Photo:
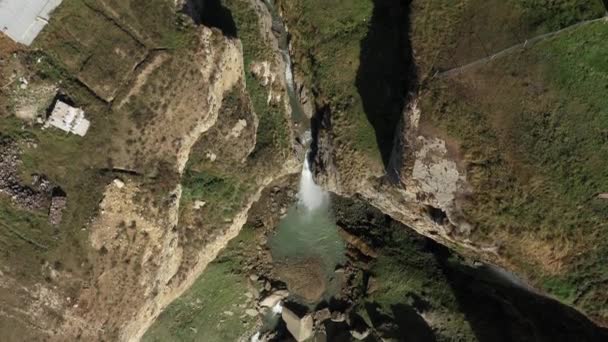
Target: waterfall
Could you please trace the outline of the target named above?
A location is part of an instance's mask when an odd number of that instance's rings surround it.
[[[319,186],[314,181],[313,176],[309,165],[308,154],[307,152],[303,165],[299,187],[298,196],[300,203],[304,205],[308,211],[311,211],[319,208],[327,202],[328,198],[328,194]]]
[[[288,51],[289,50],[281,50],[284,60],[286,64],[285,72],[286,82],[289,88],[289,90],[293,91],[295,94],[294,79],[293,75],[291,57]]]

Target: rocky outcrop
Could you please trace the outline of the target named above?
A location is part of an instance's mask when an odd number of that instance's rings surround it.
[[[104,198],[100,206],[98,215],[90,225],[90,241],[93,252],[91,256],[95,261],[90,287],[83,289],[76,300],[78,305],[70,309],[66,317],[81,317],[78,321],[66,319],[62,331],[68,336],[79,334],[90,339],[100,338],[100,334],[126,340],[124,324],[144,318],[151,313],[139,311],[148,303],[162,298],[166,285],[179,268],[182,253],[177,243],[177,233],[170,228],[177,224],[181,187],[177,187],[167,198],[166,206],[162,208],[148,208],[140,206],[136,201],[136,194],[142,190],[138,182],[128,181],[121,187],[113,182],[106,187]],[[98,299],[100,298],[114,298],[111,302]]]
[[[377,258],[378,255],[377,252],[360,238],[350,233],[345,229],[339,226],[338,231],[341,237],[350,245],[351,245],[364,255],[371,258]]]
[[[330,191],[346,197],[360,196],[379,209],[425,236],[429,236],[445,244],[463,246],[477,252],[490,252],[494,250],[491,246],[477,246],[465,238],[470,231],[470,225],[462,219],[455,201],[457,195],[467,190],[466,175],[450,157],[445,142],[437,138],[430,139],[418,133],[420,112],[415,100],[403,111],[402,123],[397,127],[400,131],[396,135],[396,141],[389,164],[393,168],[390,174],[379,177],[373,173],[363,176],[355,182],[351,179],[344,181],[343,171],[336,160],[332,129],[328,112],[318,112],[321,122],[315,139],[316,151],[314,168],[317,181]]]
[[[28,185],[23,182],[19,174],[19,168],[22,163],[20,156],[21,150],[16,142],[0,136],[0,194],[8,196],[14,203],[23,209],[34,211],[44,210],[48,209],[49,221],[52,225],[60,225],[64,208],[65,210],[67,200],[66,195],[59,187],[55,185],[43,175],[36,174],[32,176],[32,184]],[[27,142],[30,148],[37,148],[35,142]]]
[[[52,195],[51,199],[51,203],[49,211],[49,223],[56,226],[60,224],[63,216],[63,212],[67,205],[67,199],[66,194],[61,191],[56,191]]]
[[[313,318],[311,314],[304,315],[303,317],[300,317],[288,308],[284,308],[282,312],[282,318],[286,325],[288,330],[296,341],[300,342],[305,341],[310,338],[313,334]]]
[[[286,283],[288,288],[291,293],[301,298],[306,302],[315,303],[321,299],[328,285],[324,271],[322,261],[315,258],[310,258],[296,262],[286,263],[276,262],[275,267],[280,280]]]
[[[262,307],[269,308],[273,308],[289,295],[289,292],[285,290],[278,290],[269,295],[260,301],[259,304]]]

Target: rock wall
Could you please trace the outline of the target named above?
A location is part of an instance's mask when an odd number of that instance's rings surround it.
[[[390,216],[415,230],[419,233],[451,246],[462,246],[476,252],[492,251],[491,247],[478,246],[465,238],[470,231],[470,226],[461,216],[455,201],[457,194],[467,190],[466,175],[449,156],[445,141],[437,138],[428,138],[418,134],[418,123],[420,113],[415,100],[405,110],[396,134],[397,140],[391,156],[391,170],[384,176],[378,177],[372,173],[353,182],[351,178],[346,182],[342,182],[344,170],[336,166],[336,150],[332,143],[336,133],[332,131],[331,118],[322,111],[318,112],[319,125],[314,138],[316,149],[314,167],[316,180],[330,191],[342,196],[351,197],[359,195],[371,204]]]

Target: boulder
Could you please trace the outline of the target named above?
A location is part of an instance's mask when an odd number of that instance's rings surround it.
[[[206,202],[200,200],[196,200],[193,205],[193,209],[198,210],[202,208],[206,205]]]
[[[338,311],[334,311],[332,312],[331,313],[331,321],[336,322],[344,322],[346,318],[345,314],[342,312]]]
[[[302,317],[300,317],[290,310],[284,307],[282,313],[282,318],[286,325],[287,329],[297,342],[301,342],[306,340],[312,337],[313,331],[313,319],[312,315],[308,314]]]
[[[326,276],[322,261],[316,258],[312,258],[288,264],[276,263],[275,268],[280,280],[286,283],[288,289],[291,294],[301,297],[305,301],[311,303],[316,303],[321,300],[327,286]]]
[[[324,308],[324,309],[318,311],[314,313],[314,319],[317,324],[319,324],[331,318],[331,313],[329,309],[328,308]]]
[[[368,328],[361,331],[357,330],[351,330],[350,332],[353,338],[357,340],[362,340],[366,339],[369,335],[370,333],[370,329]]]
[[[378,290],[379,286],[378,282],[375,277],[372,277],[370,276],[367,282],[367,286],[366,291],[367,294],[372,294]]]
[[[259,305],[262,307],[272,308],[276,306],[278,303],[289,295],[289,292],[285,290],[279,290],[266,297],[262,300],[260,301]]]
[[[113,180],[113,184],[118,188],[120,189],[124,187],[125,183],[121,180],[117,178]]]

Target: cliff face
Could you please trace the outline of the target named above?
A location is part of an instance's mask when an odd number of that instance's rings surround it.
[[[236,237],[247,219],[249,208],[259,198],[261,191],[277,178],[300,170],[290,145],[292,136],[282,59],[270,32],[263,31],[257,22],[251,22],[250,37],[245,43],[218,27],[197,26],[178,13],[179,9],[162,2],[151,4],[144,14],[132,12],[140,5],[126,6],[109,1],[66,1],[55,14],[66,21],[52,21],[39,40],[41,51],[20,50],[14,58],[14,64],[28,70],[27,77],[33,88],[51,83],[60,88],[62,97],[83,108],[92,122],[91,132],[83,138],[63,137],[53,131],[43,132],[33,122],[23,123],[10,116],[0,118],[1,136],[20,147],[18,172],[45,174],[66,189],[68,201],[64,222],[53,230],[40,220],[38,211],[30,213],[2,199],[2,226],[11,226],[22,235],[6,237],[10,243],[5,255],[7,259],[0,284],[3,311],[9,312],[0,320],[8,340],[41,339],[60,341],[77,339],[131,341],[139,340],[163,309],[186,291],[232,238]],[[113,94],[110,100],[105,92],[96,94],[101,86],[86,67],[88,86],[72,69],[73,58],[92,52],[90,60],[105,59],[98,67],[106,71],[103,87]],[[93,25],[101,45],[111,43],[117,36],[126,37],[124,51],[116,46],[116,54],[99,51],[85,34],[65,34],[86,23]],[[124,55],[132,46],[146,52],[136,67],[122,74],[114,68],[124,58],[140,58]],[[145,31],[147,21],[128,21],[129,17],[152,16],[162,14],[156,21],[155,31]],[[68,56],[63,49],[70,44],[83,49]],[[10,101],[19,95],[16,90],[1,95]],[[21,240],[34,242],[18,251]],[[17,284],[21,290],[16,297],[10,293]],[[27,262],[28,268],[12,267]],[[20,333],[22,326],[28,331],[27,335]],[[254,7],[247,6],[256,17]],[[6,305],[3,298],[12,298]]]
[[[573,102],[592,109],[604,101],[577,93],[567,77],[584,89],[604,83],[593,76],[598,65],[587,58],[576,77],[566,67],[574,62],[569,56],[579,38],[605,35],[605,26],[595,19],[602,15],[603,8],[591,0],[570,8],[564,2],[543,8],[520,1],[496,3],[502,10],[494,12],[474,1],[460,1],[450,4],[422,2],[378,1],[331,7],[318,1],[281,1],[292,39],[296,72],[315,96],[316,116],[313,122],[316,151],[314,166],[317,180],[333,192],[347,196],[359,195],[384,212],[422,234],[473,257],[496,263],[516,272],[536,288],[578,308],[601,325],[606,323],[604,285],[600,261],[605,252],[585,236],[589,231],[601,242],[608,234],[601,223],[606,214],[606,203],[594,196],[606,185],[594,161],[606,160],[588,149],[601,146],[601,138],[592,132],[596,124],[604,127],[604,116],[598,109],[584,112],[572,109]],[[586,124],[574,119],[574,111],[590,119]],[[595,49],[580,50],[588,57],[599,52]],[[489,22],[502,22],[502,31]],[[583,142],[585,147],[572,143],[572,139]],[[340,13],[340,22],[331,19]]]
[[[322,18],[294,21],[291,30],[296,61],[295,68],[306,86],[312,87],[317,106],[316,115],[313,119],[314,153],[316,178],[331,191],[346,196],[361,195],[377,207],[425,235],[433,235],[445,243],[454,242],[454,233],[459,230],[467,232],[470,228],[460,214],[454,198],[466,190],[466,172],[453,158],[454,148],[438,137],[425,137],[419,133],[420,112],[417,90],[418,79],[409,35],[410,25],[410,8],[403,2],[380,1],[361,7],[344,9],[349,14],[341,30],[353,30],[348,42],[335,38],[329,41],[310,37],[308,33],[318,31],[323,32],[330,15],[318,13],[325,5],[313,2],[282,3],[289,24],[291,13],[310,10]],[[343,54],[327,60],[331,45],[348,44]],[[299,54],[299,46],[309,48],[307,55]],[[338,80],[328,78],[335,73],[345,75]]]
[[[89,227],[93,268],[90,288],[83,290],[75,301],[80,304],[67,312],[66,317],[81,317],[77,323],[67,318],[60,339],[77,334],[94,340],[106,336],[125,341],[138,340],[164,307],[185,291],[225,244],[234,237],[243,224],[250,202],[256,195],[244,195],[243,207],[237,209],[231,223],[216,227],[217,231],[204,242],[189,241],[183,237],[187,231],[181,227],[187,218],[183,214],[192,204],[190,199],[183,198],[184,192],[180,183],[166,193],[151,194],[150,186],[138,180],[130,180],[123,185],[112,183],[106,189],[98,213]],[[172,99],[168,98],[165,112],[148,121],[143,128],[144,133],[140,138],[143,154],[147,160],[162,160],[175,167],[178,174],[183,174],[193,146],[202,136],[224,124],[229,125],[228,112],[221,112],[222,106],[231,92],[243,87],[243,66],[241,45],[236,41],[228,39],[207,28],[201,28],[198,35],[200,40],[190,60],[200,74],[184,72],[184,63],[180,67],[183,77],[174,79],[173,88],[181,93]],[[223,137],[228,141],[244,139],[244,156],[233,158],[238,164],[255,146],[256,114],[251,112],[252,116],[244,120],[255,133]],[[174,69],[174,58],[169,57],[148,74],[153,76],[141,81],[145,90],[147,84],[157,81],[154,77],[163,71]],[[131,91],[124,103],[127,108],[133,102],[151,99],[148,95]],[[163,136],[176,144],[159,144],[158,136]],[[160,196],[159,200],[144,200],[149,197]],[[138,170],[140,166],[125,167]],[[99,298],[113,298],[110,302]],[[117,260],[124,266],[117,267]],[[193,254],[192,249],[200,250]]]

